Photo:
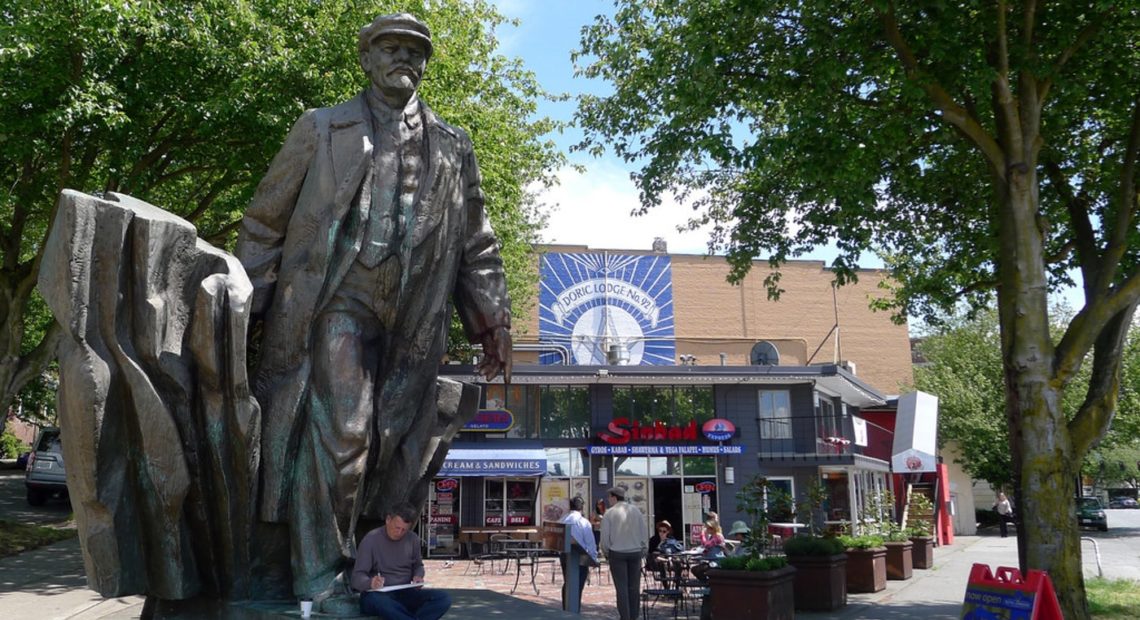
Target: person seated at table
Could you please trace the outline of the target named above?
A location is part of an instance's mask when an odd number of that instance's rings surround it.
[[[725,540],[719,522],[716,518],[710,518],[705,522],[704,527],[698,534],[697,542],[704,550],[703,556],[707,559],[711,559],[724,556],[724,544]]]
[[[669,521],[665,520],[661,520],[656,523],[655,529],[656,533],[649,539],[648,548],[648,552],[650,556],[677,552],[667,547],[662,550],[661,545],[669,541],[677,542],[673,534],[673,529]]]
[[[351,578],[351,587],[361,592],[360,609],[363,615],[379,616],[388,620],[439,620],[451,607],[451,599],[447,591],[416,587],[380,592],[381,587],[423,583],[425,572],[421,551],[421,540],[410,528],[420,514],[415,507],[406,502],[395,505],[386,517],[384,525],[369,532],[360,543]]]
[[[668,556],[681,552],[684,548],[683,544],[674,537],[672,526],[668,520],[657,521],[655,528],[656,532],[654,536],[649,539],[647,561],[647,568],[657,571],[659,575],[665,579],[670,575],[678,578],[682,570],[682,565],[680,561]]]
[[[739,556],[746,555],[745,545],[748,536],[752,531],[743,520],[738,520],[732,523],[732,527],[727,534],[728,538],[736,542],[728,554],[730,556]]]

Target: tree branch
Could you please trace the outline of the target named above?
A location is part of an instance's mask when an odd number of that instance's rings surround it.
[[[1140,273],[1135,273],[1113,290],[1102,296],[1085,297],[1091,301],[1073,317],[1064,335],[1054,350],[1054,376],[1052,382],[1055,388],[1062,389],[1071,381],[1085,356],[1113,318],[1130,308],[1134,308],[1140,298]]]
[[[1113,10],[1109,9],[1099,14],[1080,31],[1072,43],[1061,52],[1050,68],[1047,78],[1038,85],[1038,99],[1042,102],[1046,101],[1050,89],[1054,82],[1054,78],[1061,73],[1068,62],[1100,29]]]
[[[901,33],[892,7],[886,12],[880,13],[886,39],[896,51],[908,77],[918,83],[941,113],[943,120],[955,127],[981,150],[991,167],[1003,182],[1006,178],[1005,156],[999,144],[988,134],[975,117],[971,116],[965,108],[954,101],[941,85],[922,70],[915,55]]]
[[[1097,290],[1106,290],[1113,280],[1118,266],[1129,246],[1128,241],[1136,206],[1136,170],[1138,153],[1140,153],[1140,94],[1135,99],[1127,147],[1125,151],[1120,174],[1115,220],[1105,249],[1101,272],[1097,281]]]
[[[1067,426],[1072,439],[1076,458],[1081,458],[1104,436],[1114,416],[1118,400],[1124,343],[1136,308],[1135,302],[1112,317],[1098,336],[1093,355],[1093,367],[1085,400],[1074,417],[1069,422]]]

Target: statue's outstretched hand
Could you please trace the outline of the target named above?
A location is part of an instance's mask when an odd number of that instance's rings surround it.
[[[478,372],[488,381],[492,379],[501,372],[503,374],[505,383],[511,383],[512,351],[513,345],[510,330],[505,327],[495,327],[485,332],[480,339],[483,350],[483,356],[477,368]]]

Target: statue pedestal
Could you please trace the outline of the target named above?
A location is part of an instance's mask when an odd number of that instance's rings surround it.
[[[220,620],[271,620],[294,619],[302,617],[297,601],[223,601],[207,599],[190,599],[179,601],[158,601],[155,606],[153,618],[167,620],[199,620],[203,618],[210,618]],[[330,598],[315,606],[311,618],[315,620],[329,619],[354,620],[375,619],[359,614],[359,597],[346,595]]]

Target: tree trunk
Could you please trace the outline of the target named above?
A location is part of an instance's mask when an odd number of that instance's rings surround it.
[[[1006,172],[1008,177],[999,200],[1000,217],[999,304],[1010,448],[1017,491],[1015,505],[1020,525],[1017,529],[1021,569],[1047,570],[1057,591],[1064,617],[1070,620],[1089,620],[1081,564],[1079,530],[1075,514],[1074,479],[1083,455],[1075,454],[1057,389],[1052,384],[1053,347],[1049,331],[1047,290],[1042,235],[1037,226],[1038,188],[1034,165],[1011,163]]]

